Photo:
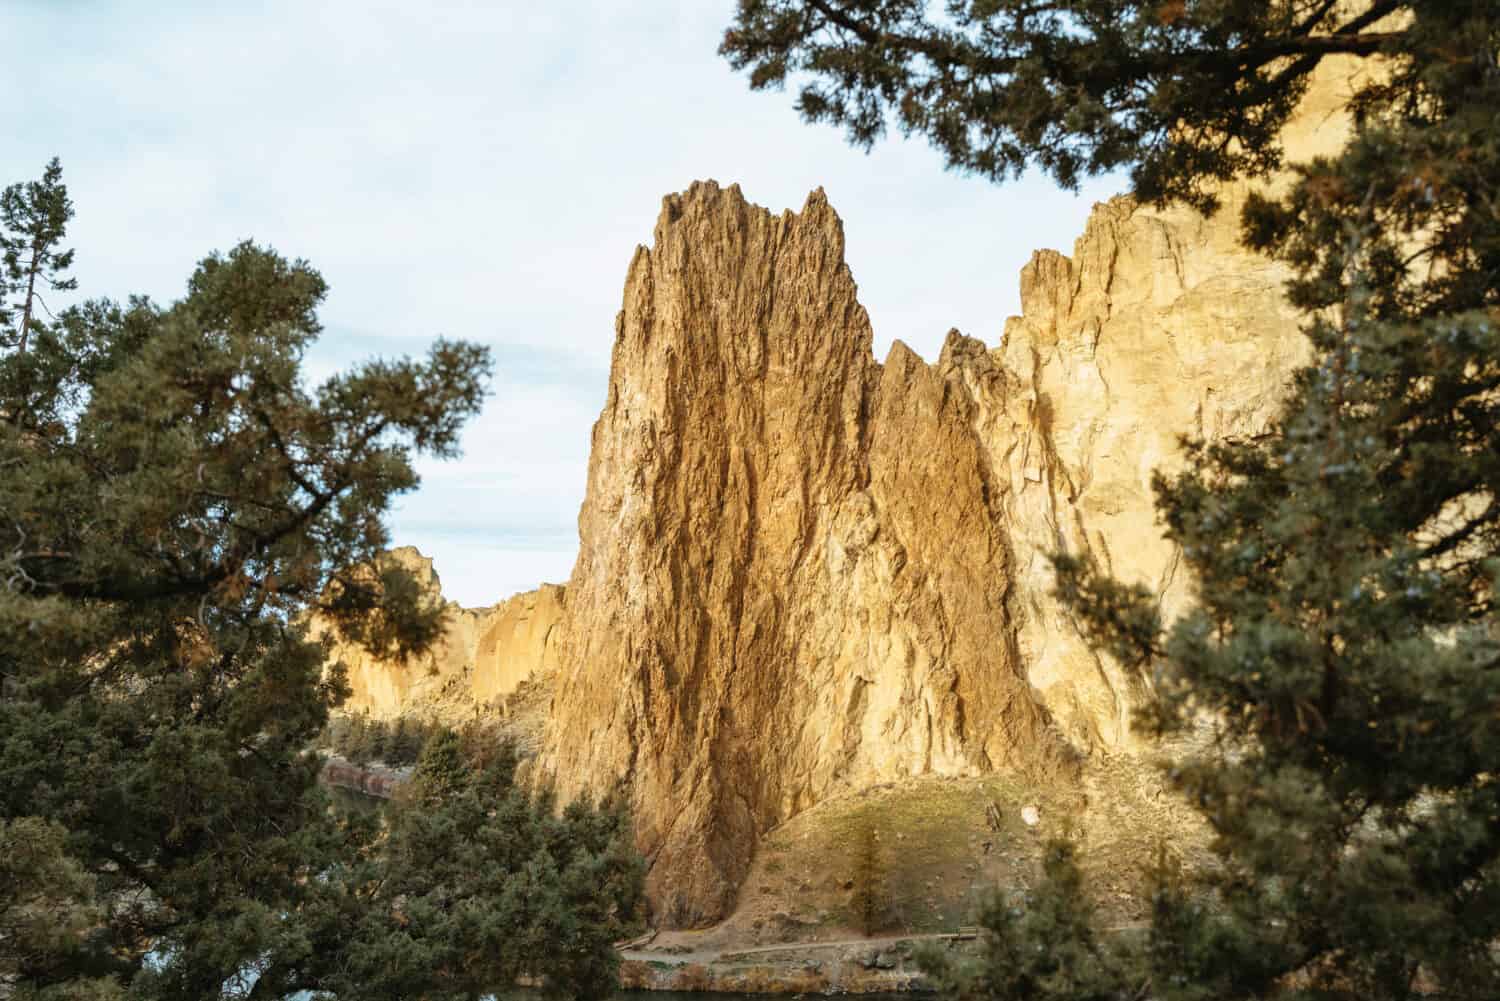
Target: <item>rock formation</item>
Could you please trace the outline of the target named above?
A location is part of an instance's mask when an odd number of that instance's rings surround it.
[[[842,226],[819,190],[798,214],[775,215],[746,203],[737,188],[704,183],[665,200],[651,250],[639,249],[628,273],[605,409],[594,431],[587,497],[579,519],[582,549],[569,586],[558,679],[541,766],[565,795],[627,783],[660,917],[671,924],[705,924],[728,911],[760,833],[837,790],[922,773],[961,774],[1011,767],[1043,781],[1095,747],[1124,744],[1132,681],[1091,652],[1050,594],[1050,550],[1088,548],[1119,572],[1180,598],[1175,556],[1154,525],[1149,477],[1175,461],[1180,434],[1254,434],[1263,429],[1303,348],[1275,269],[1236,248],[1232,224],[1182,212],[1148,212],[1123,199],[1098,208],[1072,258],[1039,252],[1022,275],[1024,308],[997,351],[953,331],[934,366],[896,342],[883,366],[872,358],[870,326],[843,258]]]
[[[422,672],[353,660],[356,703],[386,714],[440,688],[483,702],[533,672],[556,678],[535,771],[566,797],[624,787],[633,807],[657,921],[677,926],[706,924],[727,914],[763,832],[838,791],[919,774],[961,775],[1006,768],[1039,783],[1070,773],[1092,752],[1131,749],[1128,714],[1141,682],[1092,652],[1054,597],[1048,553],[1089,551],[1118,575],[1156,588],[1171,613],[1192,589],[1155,521],[1150,478],[1181,465],[1180,436],[1252,436],[1264,432],[1306,347],[1281,292],[1284,272],[1238,247],[1239,187],[1212,220],[1185,209],[1152,210],[1120,198],[1097,207],[1071,256],[1039,251],[1021,274],[1023,309],[995,349],[952,331],[934,365],[897,342],[882,365],[871,356],[871,327],[844,259],[842,226],[820,190],[798,212],[775,215],[708,181],[664,200],[653,243],[631,260],[617,326],[607,402],[593,433],[578,560],[566,592],[545,588],[482,612],[456,612],[448,639]],[[1343,134],[1336,69],[1314,88],[1286,139],[1291,160],[1336,148]]]
[[[761,832],[842,785],[922,772],[961,773],[1009,765],[1046,769],[1067,759],[1030,690],[1008,626],[1009,562],[999,508],[974,422],[978,413],[953,361],[932,368],[901,345],[883,368],[872,358],[870,325],[843,257],[842,226],[819,190],[798,214],[773,215],[746,202],[738,190],[705,183],[665,200],[652,250],[639,249],[630,268],[616,337],[608,399],[593,436],[587,496],[580,516],[581,552],[570,582],[557,687],[541,767],[564,795],[629,782],[640,843],[654,862],[648,886],[665,921],[702,924],[726,913]]]
[[[534,674],[544,674],[555,668],[564,589],[555,585],[543,585],[536,590],[519,594],[486,609],[465,609],[449,602],[444,637],[425,655],[405,664],[376,659],[355,644],[335,644],[331,658],[345,664],[352,693],[344,709],[367,712],[378,718],[392,718],[404,714],[456,720],[471,715],[473,705],[489,705],[506,696]],[[410,546],[393,550],[384,557],[401,563],[432,594],[441,597],[440,582],[431,561]],[[326,627],[314,620],[313,634],[322,634]]]
[[[1080,747],[1118,746],[1129,741],[1130,680],[1088,647],[1062,607],[1050,595],[1052,576],[1047,554],[1059,548],[1089,552],[1120,577],[1149,585],[1160,594],[1169,615],[1183,604],[1190,587],[1154,516],[1151,474],[1179,468],[1181,435],[1216,438],[1262,434],[1276,411],[1288,373],[1307,356],[1296,315],[1280,295],[1285,273],[1237,246],[1237,193],[1230,192],[1231,205],[1212,221],[1186,209],[1151,211],[1120,198],[1096,208],[1070,259],[1051,251],[1037,252],[1021,274],[1023,315],[1011,318],[995,361],[1006,376],[976,393],[985,424],[981,434],[1002,484],[1005,530],[1012,556],[1016,638],[1030,680],[1071,740]]]

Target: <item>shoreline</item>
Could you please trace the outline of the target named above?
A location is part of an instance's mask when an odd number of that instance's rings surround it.
[[[358,765],[331,753],[320,752],[323,756],[323,764],[319,774],[319,782],[325,785],[384,800],[392,799],[395,793],[411,776],[412,768],[393,768],[380,763]]]

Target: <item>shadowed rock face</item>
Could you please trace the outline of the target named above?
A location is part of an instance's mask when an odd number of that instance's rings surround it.
[[[659,920],[675,925],[705,924],[728,913],[761,833],[834,791],[921,773],[964,774],[1009,767],[1041,781],[1070,771],[1081,752],[1125,744],[1133,681],[1091,653],[1054,600],[1046,554],[1060,544],[1090,548],[1126,576],[1151,582],[1180,601],[1175,557],[1153,523],[1150,472],[1175,461],[1179,434],[1256,434],[1271,416],[1286,375],[1304,349],[1279,295],[1280,274],[1236,249],[1229,213],[1212,225],[1191,213],[1148,213],[1121,199],[1099,208],[1072,259],[1040,252],[1022,275],[1025,316],[1011,320],[1002,350],[951,333],[935,366],[897,342],[883,366],[872,359],[870,326],[843,258],[843,228],[819,190],[797,214],[773,215],[709,181],[664,201],[652,249],[639,248],[627,276],[606,406],[594,430],[579,559],[567,591],[557,685],[540,766],[564,795],[628,787]]]
[[[1186,210],[1147,211],[1122,198],[1097,207],[1071,258],[1042,250],[1021,274],[1023,311],[995,350],[952,331],[935,365],[896,342],[883,366],[872,358],[870,325],[843,257],[842,225],[819,190],[799,212],[773,215],[709,181],[664,201],[652,249],[640,248],[630,266],[615,341],[608,399],[594,430],[578,561],[567,589],[545,586],[484,610],[452,609],[446,639],[418,664],[392,665],[344,648],[357,709],[461,718],[533,676],[556,679],[536,771],[566,798],[623,787],[631,800],[657,918],[663,925],[704,925],[728,914],[763,832],[834,793],[917,774],[963,775],[1008,768],[1038,783],[1065,779],[1087,753],[1131,747],[1127,719],[1140,683],[1092,651],[1054,598],[1048,552],[1088,549],[1120,575],[1155,587],[1172,613],[1191,588],[1153,517],[1151,474],[1180,465],[1179,436],[1246,436],[1264,431],[1306,346],[1280,293],[1283,272],[1236,246],[1237,189],[1213,222]],[[436,591],[430,562],[411,549],[393,552]]]

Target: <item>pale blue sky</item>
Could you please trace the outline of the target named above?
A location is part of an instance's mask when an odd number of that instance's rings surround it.
[[[570,574],[591,428],[604,398],[614,318],[632,248],[649,240],[662,195],[704,177],[741,185],[748,198],[779,212],[822,184],[845,223],[848,258],[873,323],[880,357],[897,337],[931,359],[950,326],[997,344],[1005,317],[1018,308],[1017,275],[1033,248],[1070,249],[1093,201],[1115,193],[1118,182],[1097,182],[1075,197],[1040,176],[1002,187],[948,173],[922,143],[885,143],[869,156],[845,146],[838,131],[802,124],[787,93],[754,93],[714,52],[734,0],[582,0],[398,3],[345,0],[113,3],[78,0],[12,0],[0,8],[0,92],[6,93],[6,141],[0,183],[36,177],[49,156],[60,155],[78,214],[70,234],[83,293],[116,297],[138,292],[171,301],[200,257],[249,237],[315,264],[332,284],[314,367],[323,372],[373,354],[418,353],[437,334],[490,343],[499,362],[492,399],[466,435],[463,461],[425,465],[422,490],[404,500],[392,523],[396,541],[433,555],[449,596],[473,607]]]

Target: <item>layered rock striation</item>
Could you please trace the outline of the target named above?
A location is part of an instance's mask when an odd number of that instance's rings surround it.
[[[1192,586],[1155,518],[1151,479],[1181,468],[1183,435],[1211,440],[1262,435],[1277,412],[1290,372],[1308,357],[1297,314],[1283,299],[1283,269],[1244,251],[1237,243],[1240,191],[1229,191],[1229,206],[1211,221],[1186,208],[1156,212],[1119,198],[1096,208],[1070,259],[1049,250],[1036,253],[1021,274],[1023,314],[1007,321],[1003,344],[991,356],[1004,373],[1003,390],[976,393],[987,424],[981,434],[1003,482],[1005,532],[1012,555],[1016,640],[1033,686],[1074,745],[1088,748],[1128,745],[1132,680],[1089,648],[1067,612],[1052,597],[1051,551],[1087,552],[1118,576],[1155,589],[1169,617],[1185,604]]]
[[[566,795],[623,781],[631,790],[639,841],[653,862],[648,887],[666,922],[707,923],[728,910],[761,832],[842,785],[922,772],[968,773],[1005,765],[1051,767],[1066,758],[1028,684],[1007,627],[1008,554],[974,423],[973,400],[951,377],[899,346],[883,368],[872,358],[870,325],[843,257],[842,227],[820,190],[798,214],[775,215],[747,203],[737,189],[705,183],[665,199],[652,250],[639,249],[630,267],[616,335],[608,400],[594,431],[586,500],[579,518],[581,550],[569,587],[560,670],[541,767]]]

